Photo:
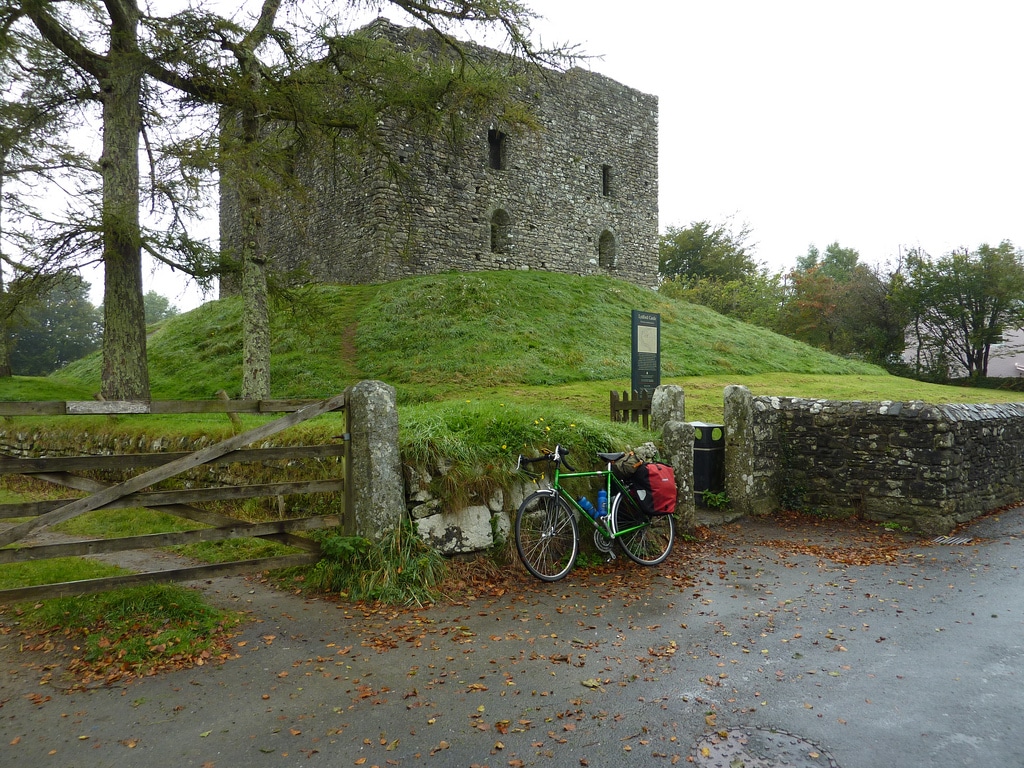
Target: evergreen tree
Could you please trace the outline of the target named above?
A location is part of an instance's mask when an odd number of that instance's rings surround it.
[[[15,61],[21,48],[12,42],[16,37],[63,60],[65,72],[90,84],[101,114],[100,198],[80,216],[82,227],[68,227],[47,243],[55,257],[66,260],[92,246],[104,265],[104,328],[102,394],[110,399],[145,399],[149,394],[141,268],[143,252],[205,281],[223,267],[207,243],[190,236],[190,223],[216,171],[239,186],[243,252],[232,256],[240,271],[246,307],[243,393],[250,398],[269,394],[269,328],[265,254],[260,231],[260,214],[283,161],[287,171],[286,145],[269,127],[289,125],[299,137],[311,126],[336,130],[338,146],[348,146],[355,153],[388,150],[377,129],[385,115],[428,117],[439,125],[457,126],[464,114],[498,113],[509,92],[495,89],[505,81],[487,74],[481,79],[444,32],[463,23],[501,31],[516,57],[539,58],[529,41],[531,13],[516,0],[395,0],[388,2],[422,24],[439,44],[453,49],[452,67],[432,67],[419,51],[393,46],[386,56],[366,56],[351,68],[352,56],[336,57],[336,50],[352,51],[338,31],[340,10],[332,10],[321,16],[305,15],[303,5],[281,15],[281,0],[265,0],[251,17],[232,9],[231,18],[194,6],[167,18],[154,15],[133,0],[51,2],[0,0],[0,61]],[[140,173],[140,135],[163,139],[146,142],[147,174]],[[148,216],[159,220],[147,227],[139,216],[144,182]],[[264,155],[268,147],[277,147],[277,155]],[[247,26],[233,19],[251,18]],[[344,66],[329,67],[335,58]]]
[[[78,276],[67,274],[55,281],[36,301],[21,306],[13,322],[13,346],[11,354],[11,363],[14,374],[29,376],[44,376],[92,352],[100,346],[102,337],[101,313],[88,300],[89,284]]]

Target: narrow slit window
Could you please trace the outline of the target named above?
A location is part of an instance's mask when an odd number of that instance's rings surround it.
[[[506,211],[500,209],[495,211],[491,218],[490,233],[490,249],[492,253],[501,254],[509,253],[511,249],[511,219]]]
[[[612,167],[606,164],[601,166],[602,195],[609,198],[612,194]]]
[[[617,252],[615,237],[612,232],[605,230],[601,235],[599,239],[599,267],[606,270],[613,270],[616,268]]]
[[[502,132],[495,129],[489,129],[488,133],[489,155],[489,164],[492,169],[499,170],[506,170],[506,135]]]

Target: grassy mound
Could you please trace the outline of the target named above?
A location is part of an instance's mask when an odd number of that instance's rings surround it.
[[[882,375],[877,367],[836,357],[774,333],[724,317],[703,307],[672,299],[629,283],[602,276],[582,277],[542,272],[502,271],[411,278],[381,286],[319,286],[294,292],[289,303],[275,306],[272,321],[272,392],[275,397],[326,397],[361,379],[376,377],[397,387],[404,402],[429,400],[468,390],[515,387],[546,387],[592,381],[629,383],[632,309],[660,313],[662,325],[662,378],[721,375],[749,376],[774,372],[826,375]],[[236,297],[209,303],[152,328],[148,349],[153,398],[209,398],[222,389],[237,398],[241,381],[241,301]],[[99,387],[100,361],[98,353],[68,366],[50,379],[93,392]]]

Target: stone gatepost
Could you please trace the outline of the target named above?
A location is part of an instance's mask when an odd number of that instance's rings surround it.
[[[693,532],[696,527],[696,512],[693,485],[693,457],[694,429],[692,425],[685,423],[685,394],[683,388],[677,385],[660,385],[653,391],[651,407],[651,430],[661,430],[663,446],[667,455],[665,460],[673,467],[677,485],[677,495],[676,518],[685,533]]]
[[[762,515],[771,512],[775,507],[773,495],[770,490],[772,478],[757,472],[753,397],[748,388],[737,385],[729,385],[724,390],[725,458],[725,486],[729,500],[735,511],[743,515]]]
[[[348,428],[351,442],[350,451],[352,491],[348,496],[352,501],[352,510],[346,510],[346,531],[375,540],[399,525],[405,515],[405,496],[398,441],[398,417],[395,388],[380,381],[369,380],[360,382],[346,389],[346,409]]]
[[[658,431],[671,421],[685,421],[685,394],[683,388],[677,385],[661,385],[653,391],[651,406],[651,419],[650,428],[654,431]]]
[[[662,432],[662,442],[667,455],[667,462],[673,467],[677,486],[677,495],[676,518],[683,532],[692,533],[697,525],[695,498],[693,487],[694,468],[693,463],[693,451],[695,430],[692,424],[674,420],[664,424]]]

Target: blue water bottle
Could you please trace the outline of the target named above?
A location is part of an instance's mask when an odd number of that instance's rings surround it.
[[[597,498],[597,518],[600,519],[608,514],[607,499],[607,491],[603,489],[598,491]]]
[[[594,506],[585,496],[581,496],[578,500],[579,505],[592,517],[597,517],[598,513]]]

